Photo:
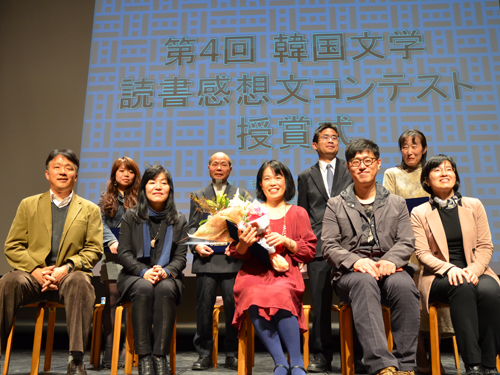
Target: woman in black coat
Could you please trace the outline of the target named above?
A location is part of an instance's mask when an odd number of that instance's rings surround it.
[[[132,304],[132,322],[134,333],[135,351],[139,356],[139,375],[169,375],[166,357],[169,350],[176,313],[176,308],[179,304],[184,287],[182,270],[185,269],[187,246],[176,243],[187,236],[187,223],[185,217],[177,211],[174,201],[174,191],[171,173],[162,166],[156,165],[146,169],[140,187],[137,206],[127,211],[122,220],[118,250],[118,259],[123,268],[118,276],[117,285],[122,299],[130,300]]]

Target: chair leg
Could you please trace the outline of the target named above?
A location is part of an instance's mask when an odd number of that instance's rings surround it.
[[[431,305],[429,308],[430,340],[431,360],[431,371],[433,375],[441,375],[440,362],[439,332],[438,329],[438,321],[437,308]]]
[[[496,363],[497,371],[499,371],[500,373],[500,361],[499,357],[500,357],[498,354],[497,356],[497,360],[496,358],[497,362],[496,360],[497,365]]]
[[[251,375],[252,373],[253,368],[255,365],[255,330],[253,325],[250,319],[250,316],[248,315],[247,325],[248,324],[247,332],[249,332],[249,336],[248,336],[250,343],[247,347],[247,360],[249,360],[250,367],[247,374]]]
[[[55,327],[56,311],[56,307],[49,307],[48,322],[47,332],[46,337],[46,344],[44,364],[44,371],[51,371],[51,363],[53,347],[54,333]]]
[[[38,374],[40,358],[41,348],[41,344],[43,329],[43,324],[45,309],[42,303],[38,305],[36,316],[35,333],[33,344],[33,347],[31,369],[30,374],[32,375],[36,375]]]
[[[309,365],[310,358],[309,357],[309,318],[311,307],[310,305],[304,305],[303,308],[306,326],[307,326],[307,330],[303,335],[303,356],[304,368],[308,369],[307,368]]]
[[[174,375],[176,374],[176,321],[177,323],[176,318],[175,318],[173,330],[170,347],[170,366],[171,374]]]
[[[382,308],[384,324],[385,331],[388,343],[388,349],[392,354],[393,346],[393,339],[391,327],[391,323],[390,310],[388,307],[384,306]]]
[[[219,316],[221,309],[220,310],[221,305],[215,305],[214,308],[213,313],[213,317],[212,324],[213,322],[212,330],[213,340],[212,359],[212,363],[214,368],[218,367],[217,366],[218,358],[218,348],[219,326]]]
[[[353,337],[353,327],[352,310],[350,306],[345,304],[341,306],[339,313],[339,320],[341,340],[341,361],[342,375],[354,375],[354,360]]]
[[[126,350],[124,364],[124,374],[131,374],[132,372],[134,353],[134,339],[131,314],[132,307],[130,305],[127,309],[126,337]],[[116,345],[119,347],[119,340]],[[116,316],[115,318],[115,328],[116,326]],[[120,324],[120,330],[121,328],[121,322]],[[113,347],[114,350],[115,343]],[[119,355],[119,349],[118,352]]]
[[[117,306],[115,313],[115,318],[113,338],[112,356],[111,367],[111,375],[117,375],[118,367],[119,355],[120,347],[119,342],[120,344],[121,326],[122,322],[123,306]]]
[[[16,318],[14,317],[12,328],[7,341],[5,353],[4,364],[3,375],[7,375],[10,361],[11,350],[15,323]]]
[[[92,364],[95,369],[99,368],[100,364],[100,357],[102,337],[102,316],[104,308],[104,305],[100,304],[96,304],[93,316],[93,323],[91,344],[90,359],[90,364]]]
[[[254,353],[254,331],[252,323],[248,311],[245,311],[245,317],[243,321],[239,332],[238,339],[238,375],[250,375],[252,374],[254,359],[253,357]]]
[[[459,354],[458,347],[456,339],[456,336],[452,336],[454,351],[455,365],[457,370],[461,369],[460,368],[460,359]],[[498,361],[498,357],[497,355],[497,359]]]

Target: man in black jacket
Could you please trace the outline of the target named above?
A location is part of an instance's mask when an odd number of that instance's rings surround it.
[[[236,275],[241,265],[241,260],[225,255],[224,246],[212,247],[199,244],[191,248],[194,255],[193,259],[192,272],[197,275],[197,296],[198,304],[196,316],[197,320],[197,327],[195,337],[193,341],[199,357],[192,366],[192,370],[206,370],[212,365],[211,360],[213,343],[212,332],[212,314],[216,298],[217,289],[219,284],[224,304],[225,322],[226,331],[224,345],[226,356],[225,367],[230,369],[237,370],[238,332],[232,325],[235,306],[233,289]],[[212,182],[207,186],[192,193],[197,198],[213,199],[219,192],[226,194],[229,199],[233,198],[237,190],[235,186],[229,184],[227,180],[232,170],[231,160],[225,153],[217,152],[209,159],[208,168]],[[199,228],[199,222],[205,218],[202,212],[197,209],[197,205],[192,199],[190,208],[189,225],[189,232],[193,233]],[[240,195],[247,200],[252,200],[251,196],[246,190],[240,189]]]
[[[339,146],[339,135],[337,127],[330,123],[324,123],[315,130],[312,147],[318,152],[319,161],[298,175],[298,205],[306,209],[309,215],[312,228],[318,240],[316,248],[316,255],[315,260],[307,265],[312,298],[313,317],[310,344],[310,348],[313,358],[308,368],[308,372],[324,372],[331,369],[332,352],[331,333],[331,310],[333,291],[330,280],[331,267],[323,258],[321,247],[321,237],[323,217],[328,199],[336,196],[351,183],[352,179],[347,169],[345,161],[337,158]]]

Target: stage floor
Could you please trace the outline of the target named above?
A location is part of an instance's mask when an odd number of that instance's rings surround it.
[[[219,367],[210,369],[206,371],[195,371],[191,370],[191,366],[197,358],[196,352],[177,352],[177,374],[196,375],[209,374],[236,374],[236,371],[229,370],[224,368],[224,353],[218,359]],[[31,351],[17,350],[12,353],[9,370],[9,374],[29,375],[31,360]],[[53,352],[52,365],[52,370],[49,372],[43,372],[43,354],[40,363],[40,370],[39,374],[50,375],[48,374],[59,375],[66,374],[67,363],[68,359],[66,350],[56,350]],[[253,374],[258,375],[264,374],[268,375],[272,373],[274,367],[272,359],[268,353],[261,352],[257,352],[255,358],[255,366],[253,369]],[[447,375],[460,374],[465,374],[465,370],[461,362],[461,370],[455,370],[454,358],[451,353],[443,353],[442,360]],[[88,365],[88,355],[85,356],[86,366],[88,375],[103,375],[110,374],[110,369],[95,369],[90,365]],[[340,355],[335,353],[333,363],[333,371],[329,374],[341,374],[340,363]],[[132,374],[137,374],[137,368],[133,368]],[[119,369],[118,375],[123,375],[123,369]],[[3,371],[3,357],[1,363]]]

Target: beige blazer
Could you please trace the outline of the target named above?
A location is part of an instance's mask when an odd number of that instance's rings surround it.
[[[5,254],[9,263],[14,269],[31,272],[38,266],[45,267],[45,259],[51,250],[52,218],[50,191],[45,193],[26,198],[20,204],[5,243]],[[56,262],[56,266],[60,266],[69,260],[73,261],[76,270],[82,271],[91,274],[91,270],[101,258],[103,253],[103,233],[100,209],[93,203],[74,194],[69,206]]]
[[[454,265],[450,263],[446,235],[437,209],[432,209],[431,203],[425,203],[413,209],[411,216],[411,221],[416,239],[415,247],[416,255],[422,266],[419,271],[418,286],[421,297],[421,310],[428,311],[428,302],[431,285],[436,275],[442,276]],[[458,205],[459,218],[462,232],[464,249],[467,265],[466,269],[478,277],[484,274],[491,276],[500,284],[500,280],[488,265],[491,259],[493,251],[493,245],[486,212],[482,204],[478,199],[463,197],[461,201],[462,205]]]

